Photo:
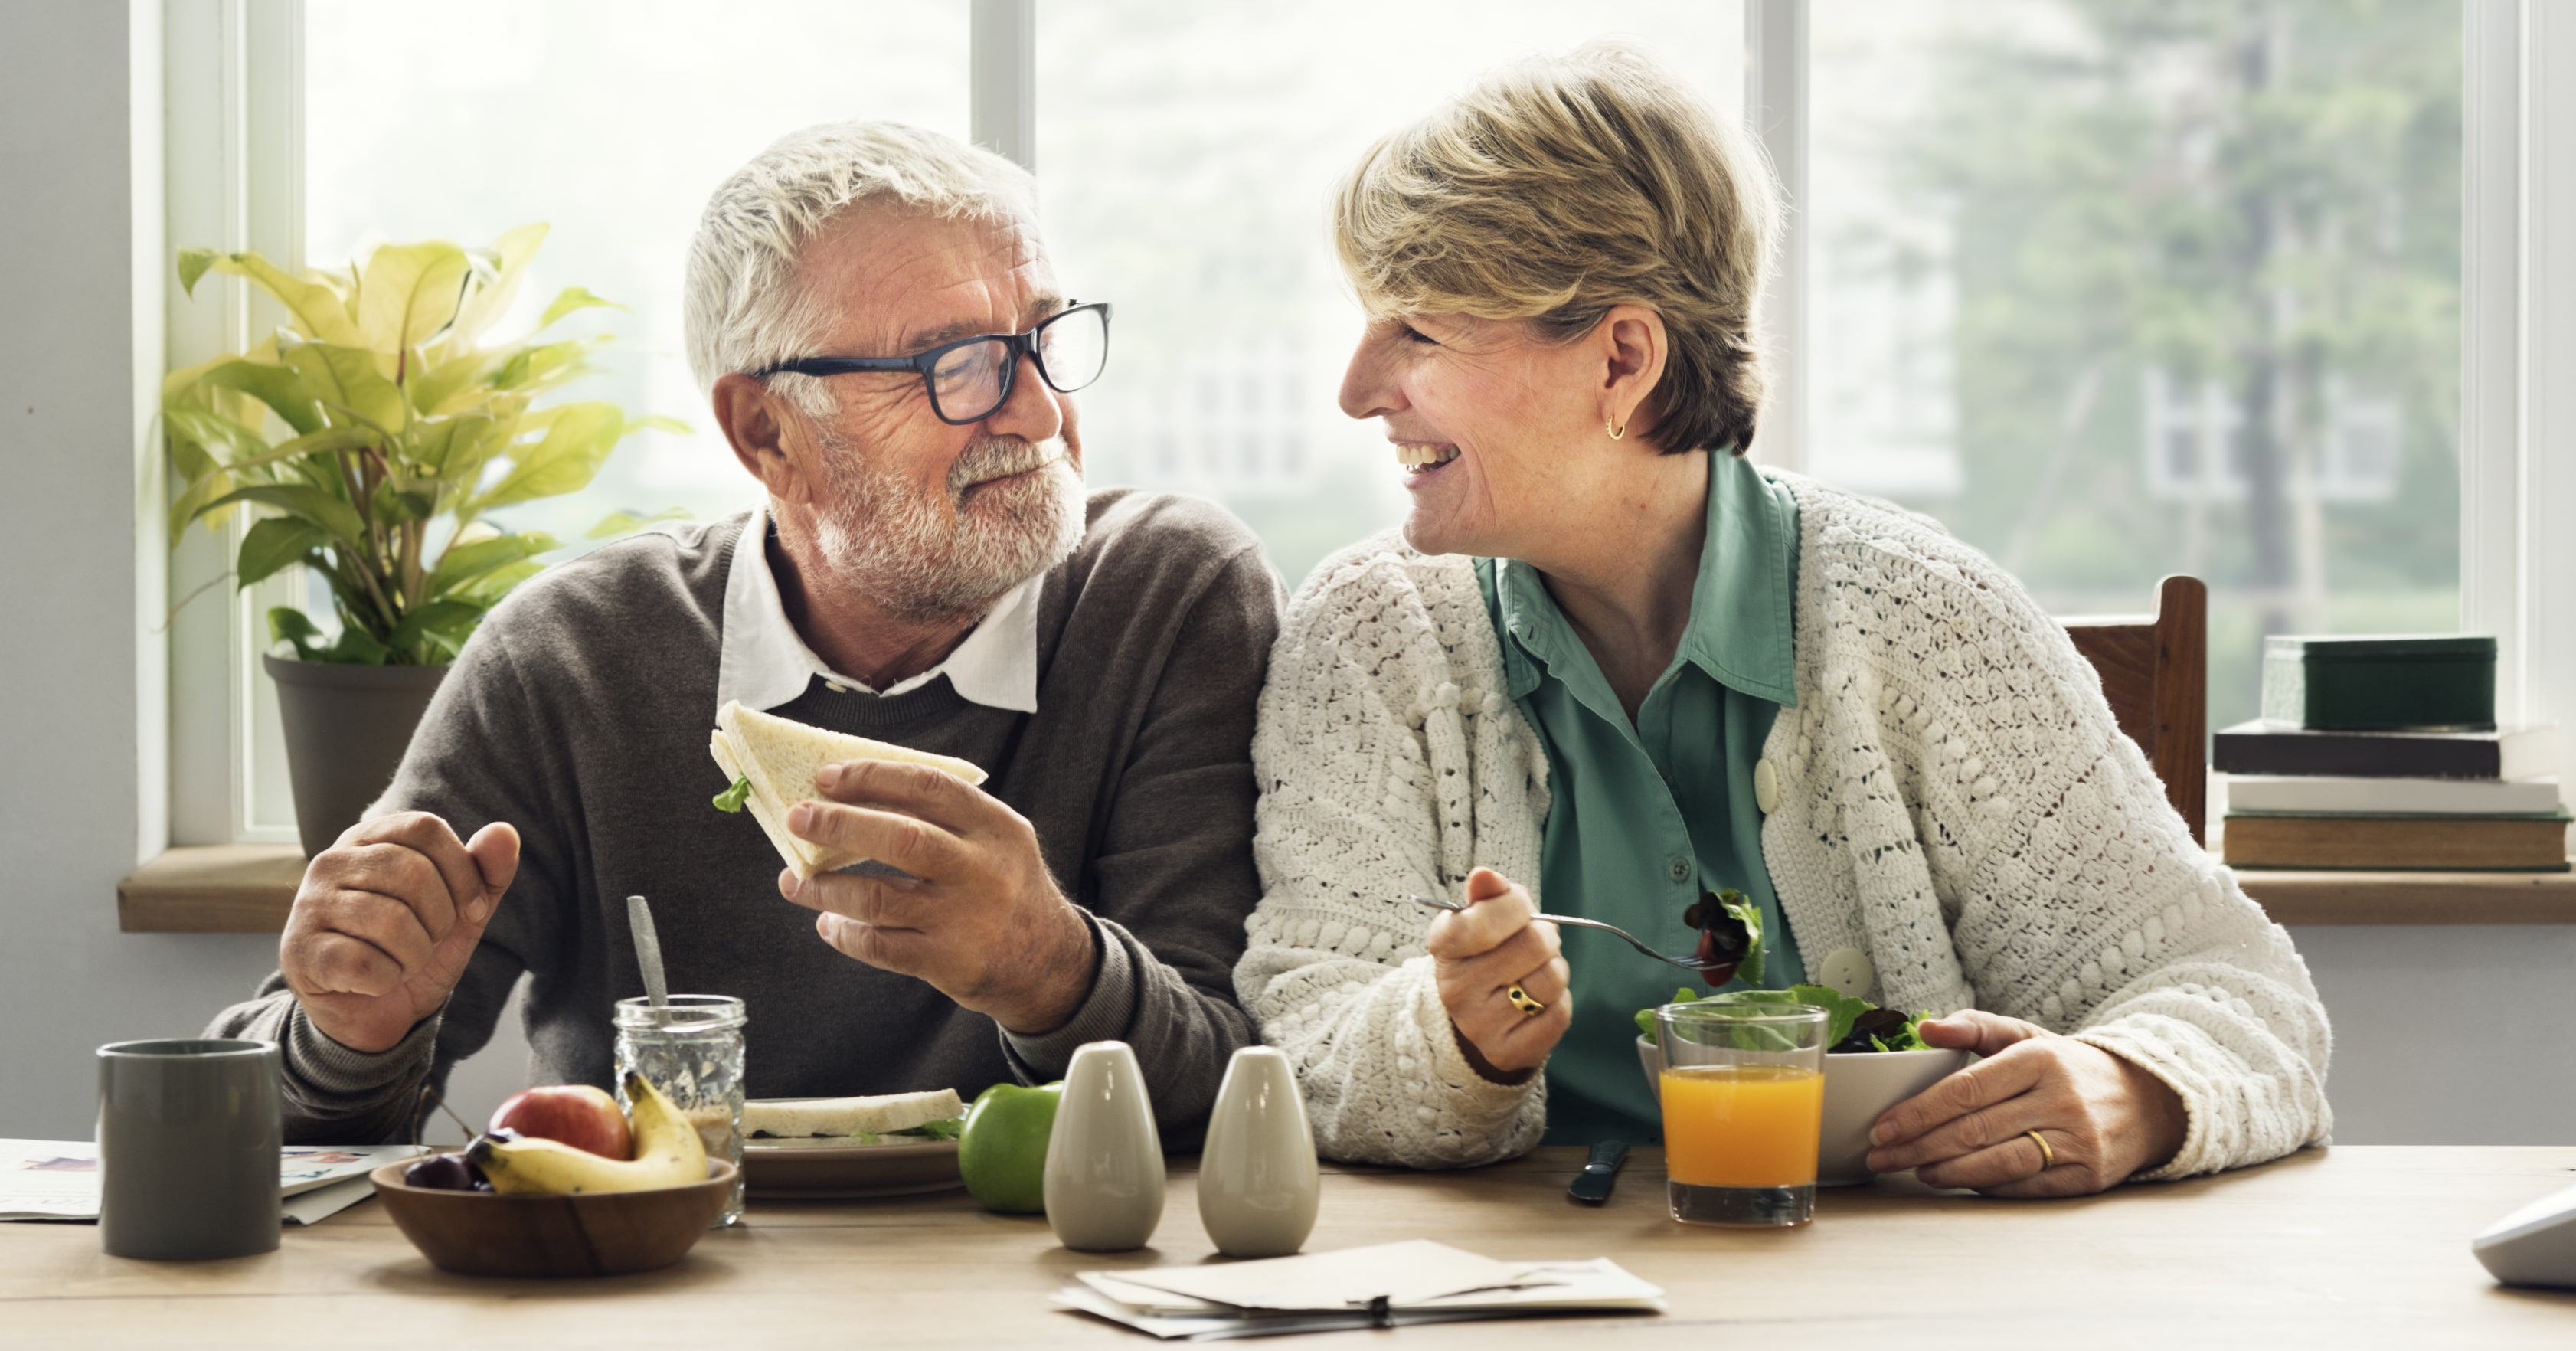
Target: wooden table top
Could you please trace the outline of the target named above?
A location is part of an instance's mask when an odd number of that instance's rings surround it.
[[[2256,1170],[2072,1201],[2008,1202],[1927,1190],[1907,1178],[1821,1193],[1815,1222],[1802,1230],[1751,1232],[1682,1227],[1665,1218],[1660,1154],[1636,1150],[1605,1208],[1575,1206],[1562,1195],[1580,1152],[1550,1149],[1509,1165],[1446,1175],[1329,1168],[1312,1251],[1427,1236],[1502,1259],[1609,1257],[1668,1290],[1668,1314],[1453,1324],[1335,1335],[1335,1345],[1534,1346],[1720,1347],[1742,1332],[1784,1338],[1770,1346],[1858,1348],[2185,1345],[2576,1346],[2576,1294],[2498,1288],[2470,1256],[2468,1237],[2513,1207],[2576,1181],[2576,1147],[2346,1147],[2310,1151]],[[1063,1251],[1040,1219],[987,1216],[961,1193],[877,1202],[754,1203],[743,1228],[711,1234],[676,1268],[592,1282],[498,1281],[445,1276],[422,1261],[372,1201],[310,1229],[287,1229],[279,1253],[210,1264],[156,1264],[103,1257],[92,1225],[0,1224],[0,1342],[13,1346],[379,1346],[886,1347],[1156,1344],[1144,1335],[1050,1308],[1045,1298],[1079,1269],[1202,1261],[1209,1256],[1187,1161],[1175,1161],[1165,1220],[1150,1251],[1106,1257]]]

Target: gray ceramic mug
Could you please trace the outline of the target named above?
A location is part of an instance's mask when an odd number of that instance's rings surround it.
[[[122,1042],[98,1049],[100,1096],[97,1134],[101,1180],[100,1232],[103,1251],[119,1257],[165,1260],[226,1258],[273,1251],[280,1245],[281,1082],[279,1046],[264,1040],[185,1039]]]

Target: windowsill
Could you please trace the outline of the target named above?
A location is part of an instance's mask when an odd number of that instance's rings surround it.
[[[171,848],[143,864],[118,885],[119,929],[129,933],[277,933],[282,930],[306,862],[300,846],[279,844]]]
[[[2576,923],[2576,873],[2393,872],[2246,870],[2236,874],[2245,890],[2282,925],[2468,924],[2472,925]],[[303,870],[302,850],[290,844],[171,848],[142,866],[118,886],[120,930],[131,933],[275,933],[281,930]]]

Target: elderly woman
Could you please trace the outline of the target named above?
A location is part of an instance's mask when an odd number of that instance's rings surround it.
[[[2005,1195],[2065,1195],[2261,1162],[2326,1136],[2327,1019],[2293,946],[2191,837],[2068,639],[2009,575],[1923,517],[1745,461],[1763,385],[1753,314],[1776,209],[1766,170],[1734,129],[1640,55],[1600,46],[1506,72],[1373,148],[1338,193],[1336,247],[1371,319],[1340,393],[1349,416],[1382,419],[1413,500],[1405,526],[1328,559],[1295,598],[1275,652],[1253,754],[1263,791],[1256,848],[1264,889],[1236,986],[1269,1041],[1295,1056],[1323,1151],[1346,1160],[1441,1168],[1486,1163],[1551,1142],[1656,1138],[1659,1117],[1632,1048],[1632,1011],[1668,1000],[1674,974],[1603,935],[1534,922],[1538,906],[1613,922],[1668,952],[1692,948],[1685,911],[1708,890],[1734,887],[1760,909],[1770,986],[1812,979],[1899,1009],[1936,1011],[1922,1035],[1984,1058],[1880,1118],[1870,1167]],[[1471,903],[1427,920],[1415,892]]]

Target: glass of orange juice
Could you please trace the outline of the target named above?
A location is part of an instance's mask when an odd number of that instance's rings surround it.
[[[1663,1062],[1660,1087],[1671,1215],[1684,1223],[1745,1226],[1791,1226],[1806,1223],[1812,1216],[1822,1112],[1827,1011],[1810,1005],[1696,1002],[1663,1006],[1656,1017]]]

